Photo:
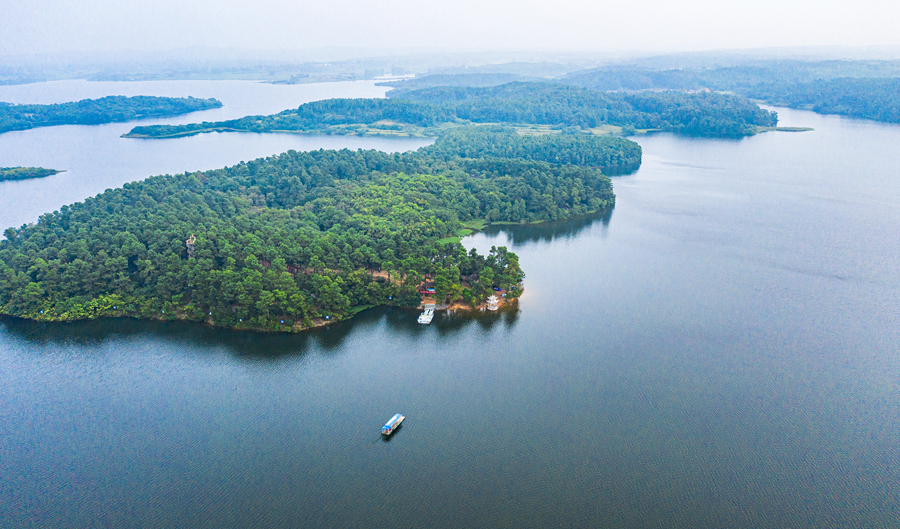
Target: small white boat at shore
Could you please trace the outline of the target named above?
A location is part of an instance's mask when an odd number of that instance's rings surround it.
[[[434,317],[434,308],[427,308],[418,318],[418,323],[423,324],[430,324]]]
[[[381,433],[386,436],[390,436],[401,424],[406,417],[398,413],[393,416],[381,429]]]

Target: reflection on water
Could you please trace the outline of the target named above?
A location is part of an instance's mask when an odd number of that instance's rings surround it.
[[[633,174],[640,168],[641,164],[640,162],[636,163],[617,166],[607,167],[600,168],[604,175],[609,176],[621,176]]]
[[[498,311],[476,310],[462,310],[440,311],[431,326],[436,325],[441,336],[446,337],[464,330],[474,324],[484,331],[490,331],[501,322],[507,330],[511,330],[516,324],[520,311],[518,303],[514,302],[503,306]]]
[[[613,214],[613,208],[609,208],[586,215],[556,221],[552,221],[535,224],[514,224],[492,225],[481,231],[486,235],[495,235],[501,232],[505,233],[512,244],[519,245],[529,242],[551,242],[556,240],[573,238],[596,222],[600,222],[604,230],[608,227]]]
[[[431,326],[420,325],[416,320],[419,311],[392,307],[379,307],[360,312],[352,319],[298,333],[266,333],[219,328],[195,322],[171,321],[164,322],[126,318],[107,318],[67,323],[45,323],[0,315],[0,335],[39,347],[67,345],[89,350],[117,340],[140,338],[175,345],[185,349],[221,348],[236,358],[256,361],[301,356],[312,350],[325,354],[340,351],[350,333],[378,326],[383,321],[392,332],[415,338],[436,330],[442,338],[463,332],[473,324],[488,332],[501,321],[507,330],[515,326],[519,312],[518,303],[512,303],[495,312],[474,310],[439,311]]]
[[[339,347],[349,328],[336,325],[330,329],[319,329],[297,334],[283,333],[273,334],[224,329],[193,322],[172,321],[166,322],[121,318],[103,318],[95,320],[66,323],[43,323],[0,315],[0,333],[22,342],[35,346],[34,350],[50,346],[73,346],[87,350],[118,341],[138,338],[177,346],[183,349],[199,350],[217,348],[229,351],[234,357],[261,360],[303,355],[312,348],[327,351]]]

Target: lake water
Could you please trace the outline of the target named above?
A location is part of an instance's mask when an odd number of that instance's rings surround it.
[[[441,313],[431,326],[418,326],[415,311],[376,309],[332,327],[298,335],[247,334],[192,324],[114,320],[48,325],[0,318],[0,526],[7,527],[737,527],[900,527],[900,164],[900,127],[779,109],[782,125],[812,126],[814,133],[768,133],[737,141],[701,140],[661,135],[640,138],[645,162],[636,174],[614,178],[617,208],[591,218],[484,232],[464,241],[483,251],[504,243],[521,256],[527,291],[516,308],[498,313]],[[171,141],[130,143],[115,138],[133,124],[62,128],[0,135],[1,165],[40,165],[75,169],[54,181],[0,184],[3,226],[35,220],[36,214],[148,174],[215,167],[289,148],[371,146],[400,151],[423,143],[351,138],[218,134]],[[171,94],[226,98],[250,83],[115,83],[109,93]],[[363,83],[290,88],[298,100],[341,94],[377,95],[380,89]],[[390,441],[382,440],[378,428],[397,411],[408,419]],[[37,84],[31,89],[105,95],[89,83],[59,89]],[[245,104],[235,115],[294,107],[286,98],[273,108]],[[286,89],[254,84],[253,98]],[[42,142],[52,140],[60,152],[43,153]],[[91,154],[79,150],[94,141],[99,147]],[[26,160],[6,162],[16,152]]]

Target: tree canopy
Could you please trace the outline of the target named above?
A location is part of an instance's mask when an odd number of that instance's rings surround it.
[[[450,129],[442,133],[432,145],[420,150],[421,154],[445,157],[459,156],[464,158],[493,157],[514,158],[601,168],[613,168],[635,166],[641,163],[642,148],[637,143],[620,137],[579,134],[556,134],[526,135],[518,134],[512,129],[496,126],[476,126]]]

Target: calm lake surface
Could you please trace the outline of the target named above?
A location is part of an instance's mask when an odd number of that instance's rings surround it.
[[[899,527],[900,523],[900,141],[900,127],[779,109],[782,125],[812,126],[814,133],[768,133],[738,141],[700,140],[661,135],[640,138],[645,162],[637,173],[615,178],[616,209],[589,218],[480,233],[464,242],[483,251],[505,244],[521,256],[527,291],[515,309],[497,313],[441,313],[431,326],[418,326],[415,311],[375,309],[344,323],[300,335],[246,334],[193,324],[114,320],[50,325],[0,318],[0,526],[5,527],[754,527]],[[404,151],[427,142],[246,134],[211,134],[156,143],[117,139],[132,123],[98,127],[63,127],[0,135],[0,165],[40,165],[71,170],[48,180],[0,184],[0,218],[4,227],[33,221],[39,213],[151,174],[217,167],[291,148],[370,147]],[[58,83],[0,88],[0,101],[32,93],[58,101],[118,93],[218,97],[227,107],[168,121],[185,122],[277,111],[319,97],[379,95],[384,90],[366,83],[284,87],[247,83]],[[379,427],[397,411],[408,419],[389,442],[380,438]]]

